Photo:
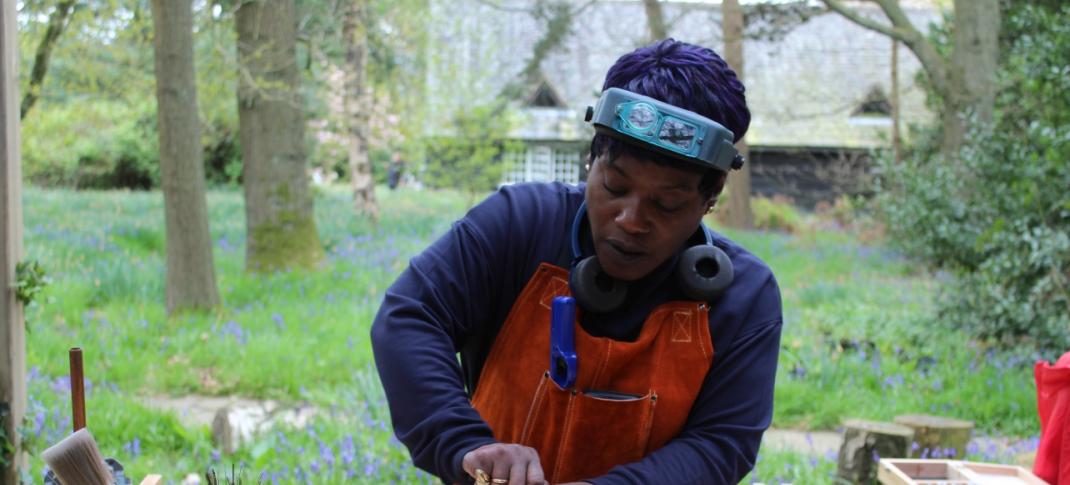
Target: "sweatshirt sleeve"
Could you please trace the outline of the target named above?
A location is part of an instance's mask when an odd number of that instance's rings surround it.
[[[449,231],[425,251],[411,260],[410,265],[387,291],[371,330],[372,345],[376,364],[387,398],[396,435],[408,448],[416,465],[451,483],[459,483],[461,470],[457,466],[466,451],[494,441],[492,432],[469,402],[457,356],[472,323],[485,321],[489,314],[489,306],[478,303],[498,300],[489,270],[501,256],[488,244],[486,231],[502,230],[494,225],[480,227],[479,223],[497,210],[493,196],[455,224]]]
[[[500,190],[472,209],[444,235],[411,261],[409,266],[386,292],[371,329],[371,339],[376,365],[388,402],[395,435],[410,451],[415,465],[436,475],[448,483],[463,483],[464,474],[460,466],[463,455],[474,448],[494,442],[492,431],[472,406],[465,388],[463,371],[458,362],[458,352],[471,340],[495,328],[513,300],[526,279],[525,272],[537,266],[539,253],[554,245],[532,235],[539,224],[547,224],[564,194],[559,188],[515,186]]]
[[[613,468],[606,475],[588,481],[598,485],[666,483],[679,484],[736,484],[753,468],[763,433],[769,427],[772,418],[774,387],[782,322],[780,295],[775,281],[770,273],[756,294],[739,330],[726,348],[720,351],[715,348],[715,361],[707,375],[683,432],[665,446],[637,462]]]

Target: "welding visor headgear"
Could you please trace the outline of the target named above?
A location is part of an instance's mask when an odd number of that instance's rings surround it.
[[[703,168],[715,168],[725,172],[742,167],[744,160],[733,145],[734,136],[732,132],[720,124],[698,114],[649,97],[618,88],[608,88],[600,97],[595,107],[588,107],[585,120],[592,123],[598,132]]]

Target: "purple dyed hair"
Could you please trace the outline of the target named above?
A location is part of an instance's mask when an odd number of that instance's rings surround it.
[[[746,103],[744,86],[726,62],[711,49],[675,40],[670,38],[637,49],[620,57],[607,73],[603,89],[616,87],[654,98],[697,113],[723,125],[734,134],[734,141],[741,139],[749,127],[750,113]],[[627,153],[638,158],[662,163],[664,157],[652,152],[597,133],[591,142],[591,160],[607,152],[611,161],[623,153]],[[699,189],[710,196],[717,196],[723,188],[725,172],[714,169],[706,171]]]

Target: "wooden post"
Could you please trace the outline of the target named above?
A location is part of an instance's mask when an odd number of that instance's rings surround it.
[[[845,431],[842,445],[839,453],[837,478],[855,484],[877,484],[878,460],[884,458],[905,458],[914,433],[909,427],[891,423],[857,420],[848,420],[844,422]]]
[[[0,483],[9,484],[19,483],[19,470],[25,466],[25,458],[17,432],[24,415],[26,406],[25,333],[22,308],[15,295],[15,282],[16,266],[22,254],[22,225],[19,110],[20,102],[18,95],[16,17],[15,0],[2,0],[0,7],[0,234],[0,319],[0,414],[3,418],[3,433],[13,450],[4,457],[9,464],[0,470]]]
[[[974,422],[927,415],[901,415],[894,418],[895,423],[909,427],[914,430],[914,442],[917,446],[911,446],[911,456],[915,458],[943,458],[960,460],[965,459],[966,450],[974,426]]]
[[[744,138],[735,145],[746,161],[740,170],[730,170],[727,185],[729,193],[729,198],[727,206],[728,226],[739,229],[754,229],[754,217],[750,201],[752,192],[751,185],[751,164],[749,158],[749,148]],[[744,78],[744,54],[743,50],[745,19],[738,0],[727,0],[722,3],[723,17],[723,28],[725,44],[724,51],[724,59],[734,71],[741,82]]]

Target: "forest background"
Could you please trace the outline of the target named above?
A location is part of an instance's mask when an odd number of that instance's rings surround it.
[[[107,456],[119,457],[135,477],[155,470],[174,478],[236,463],[262,479],[281,482],[426,481],[389,433],[389,421],[367,347],[367,329],[383,290],[411,258],[496,182],[495,162],[507,148],[508,96],[442,120],[452,137],[427,136],[434,100],[425,99],[430,1],[379,1],[163,2],[104,0],[18,1],[26,257],[18,281],[26,307],[28,404],[22,420],[4,420],[22,431],[18,444],[4,438],[5,455],[17,445],[32,457],[19,473],[27,484],[39,481],[39,452],[69,431],[65,351],[76,344],[87,349],[91,425]],[[889,419],[897,414],[922,412],[973,420],[980,436],[999,437],[1027,451],[1039,431],[1031,367],[1039,359],[1052,360],[1070,347],[1070,7],[1055,1],[945,1],[946,21],[925,36],[896,16],[898,1],[878,0],[886,20],[852,19],[901,41],[921,60],[934,124],[912,127],[911,145],[878,154],[873,198],[839,200],[818,213],[804,212],[783,201],[749,198],[750,221],[710,220],[770,263],[782,282],[786,311],[774,426],[807,430],[835,429],[844,418]],[[233,395],[306,404],[322,411],[303,429],[281,427],[225,456],[207,432],[147,403],[155,396]],[[836,457],[765,449],[751,480],[815,483],[831,482]],[[547,24],[546,33],[577,28],[584,2],[500,2],[499,8],[524,8]],[[393,151],[426,164],[423,187],[390,191],[381,186]],[[671,31],[648,1],[652,39]],[[977,446],[971,455],[988,461],[1017,459]],[[831,0],[804,8],[828,8],[850,17],[850,5]],[[311,187],[310,174],[338,183]],[[290,162],[273,171],[268,160],[281,156]],[[776,8],[798,9],[800,2],[777,2]],[[179,42],[155,43],[165,31]],[[199,220],[194,226],[171,226],[177,220]],[[162,121],[191,107],[193,115]],[[741,14],[768,6],[744,4]]]

